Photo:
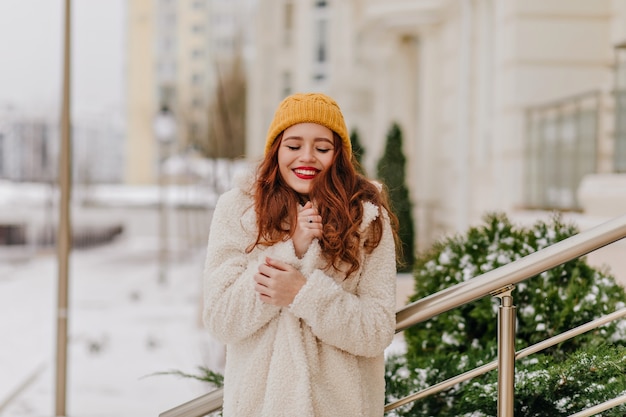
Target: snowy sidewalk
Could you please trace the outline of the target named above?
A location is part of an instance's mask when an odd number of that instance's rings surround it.
[[[154,416],[206,392],[210,387],[197,381],[169,375],[148,376],[153,373],[172,370],[195,373],[199,365],[209,366],[209,341],[199,324],[202,269],[205,251],[199,249],[182,260],[170,263],[168,285],[158,285],[156,242],[122,239],[114,244],[93,249],[76,251],[71,254],[68,362],[67,415],[84,417],[129,417]],[[0,267],[0,371],[0,417],[42,417],[55,415],[56,302],[57,264],[54,253],[21,263],[11,264],[3,263]]]

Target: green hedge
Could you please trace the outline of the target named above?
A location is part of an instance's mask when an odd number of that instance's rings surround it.
[[[398,234],[402,245],[402,258],[397,270],[401,272],[411,272],[415,257],[414,250],[415,232],[412,211],[412,204],[410,200],[409,193],[405,178],[405,172],[406,158],[403,153],[402,136],[402,131],[397,123],[393,123],[387,135],[385,150],[377,165],[377,178],[387,187],[391,204],[391,208],[397,216],[399,224]]]
[[[516,363],[515,416],[566,416],[626,392],[626,373],[623,348],[626,344],[626,320],[620,320],[557,345]],[[500,302],[490,297],[486,297],[441,315],[404,331],[407,348],[406,355],[389,357],[387,361],[387,402],[391,401],[497,359],[497,310]],[[459,235],[442,240],[425,253],[418,256],[415,265],[415,293],[411,300],[416,300],[509,263],[578,233],[575,225],[563,223],[558,215],[546,222],[540,221],[527,228],[514,226],[505,215],[496,213],[487,215],[482,226],[470,228],[465,235]],[[518,284],[512,294],[517,310],[516,350],[521,349],[624,307],[626,303],[626,293],[606,270],[590,267],[583,256]],[[496,416],[496,391],[497,371],[493,372],[458,385],[449,390],[389,413],[394,416]],[[601,414],[605,416],[624,417],[626,407],[622,406]]]

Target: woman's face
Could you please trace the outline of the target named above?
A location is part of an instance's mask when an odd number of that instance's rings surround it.
[[[278,153],[279,171],[286,184],[301,195],[309,195],[312,181],[321,171],[329,167],[333,159],[335,152],[333,132],[326,127],[315,123],[300,123],[287,128],[283,133]]]

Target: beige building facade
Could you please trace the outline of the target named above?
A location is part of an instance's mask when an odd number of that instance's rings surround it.
[[[217,68],[236,53],[237,41],[242,31],[243,42],[249,42],[247,35],[251,28],[250,20],[254,9],[255,0],[128,0],[127,5],[127,46],[126,51],[127,81],[127,137],[125,182],[131,184],[151,184],[158,181],[158,161],[165,155],[184,152],[196,138],[206,137],[208,128],[210,102],[215,93],[217,80]],[[159,148],[154,129],[155,117],[164,105],[175,117],[176,131],[174,141],[164,150]]]
[[[152,0],[134,0],[128,2],[128,27],[126,57],[127,67],[126,74],[127,136],[126,147],[125,182],[133,184],[141,184],[150,183],[156,175],[156,163],[157,151],[150,121],[155,113],[156,109],[156,100],[154,88],[156,76],[154,72],[152,41],[155,31],[154,10],[152,6]]]
[[[410,193],[413,202],[419,248],[424,248],[443,235],[459,232],[478,222],[487,211],[559,210],[581,212],[594,217],[599,189],[606,190],[601,200],[615,209],[602,211],[602,216],[615,216],[626,212],[626,203],[615,201],[615,187],[626,189],[625,174],[620,174],[620,145],[624,140],[619,121],[626,109],[615,100],[624,66],[620,62],[621,47],[626,45],[626,0],[360,0],[340,1],[260,0],[258,14],[255,58],[250,73],[247,148],[252,159],[261,155],[265,133],[275,107],[284,96],[295,91],[323,91],[335,97],[345,113],[349,129],[357,129],[366,153],[364,163],[369,175],[374,177],[376,164],[382,153],[387,132],[394,121],[402,127]]]

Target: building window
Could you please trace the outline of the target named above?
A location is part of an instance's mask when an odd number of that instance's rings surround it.
[[[324,18],[317,21],[315,53],[316,57],[315,61],[319,63],[324,63],[327,59],[327,22]]]
[[[315,2],[315,6],[319,8],[326,7],[327,5],[327,1],[325,0],[316,0]]]
[[[49,156],[49,152],[48,145],[49,143],[47,135],[47,130],[44,129],[42,132],[42,140],[43,138],[41,145],[41,158],[40,165],[44,170],[45,172],[47,165],[48,167]]]
[[[176,26],[177,20],[177,16],[175,12],[176,11],[166,11],[161,14],[161,22],[160,27],[161,29],[168,28],[172,28]]]
[[[584,176],[595,172],[598,140],[598,116],[600,109],[600,93],[592,92],[533,107],[528,109],[526,116],[527,131],[526,136],[526,204],[529,208],[549,210],[580,210],[580,205],[577,199],[577,191]]]
[[[195,84],[200,84],[202,80],[202,75],[197,73],[192,75],[192,83]]]
[[[286,70],[283,74],[282,79],[283,97],[285,97],[291,94],[292,92],[292,76],[290,72]]]
[[[3,133],[0,133],[0,176],[1,178],[4,174],[4,137]]]
[[[174,48],[174,41],[172,37],[168,37],[164,36],[160,38],[160,47],[161,51],[167,52],[173,50]]]
[[[315,22],[315,36],[314,40],[313,79],[317,82],[323,81],[327,78],[328,66],[328,19],[324,16],[320,16]]]
[[[616,47],[615,84],[615,136],[614,159],[614,172],[626,173],[626,42]]]
[[[292,1],[288,0],[284,6],[284,36],[283,40],[284,46],[290,46],[292,37],[293,31],[294,6]]]
[[[159,79],[163,81],[171,80],[175,79],[176,73],[177,68],[175,63],[168,60],[169,61],[163,60],[157,63],[157,71]]]
[[[193,122],[189,123],[188,127],[190,135],[193,138],[197,138],[199,134],[200,130],[198,125],[196,122]]]

